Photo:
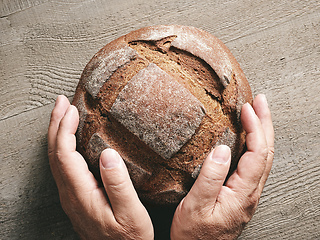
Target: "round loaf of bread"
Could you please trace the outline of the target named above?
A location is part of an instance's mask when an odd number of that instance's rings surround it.
[[[245,76],[238,63],[224,44],[211,34],[193,27],[173,25],[169,26],[153,26],[134,31],[111,42],[97,52],[84,69],[72,103],[78,108],[80,116],[79,128],[76,134],[78,151],[83,155],[96,178],[100,181],[99,158],[101,152],[106,148],[112,148],[119,152],[125,162],[138,195],[143,202],[157,205],[178,203],[188,192],[198,175],[204,160],[208,154],[216,145],[225,144],[231,148],[232,156],[231,173],[236,167],[237,163],[245,148],[245,133],[241,126],[240,115],[242,105],[247,102],[252,103],[252,93]]]

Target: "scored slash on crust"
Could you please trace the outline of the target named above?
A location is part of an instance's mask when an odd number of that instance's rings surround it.
[[[168,74],[152,62],[149,66],[142,70],[132,78],[119,94],[110,111],[112,115],[130,131],[138,137],[162,157],[169,160],[191,137],[199,126],[205,114],[204,107],[198,99],[194,97],[191,93],[177,82]]]
[[[107,57],[103,58],[99,61],[97,65],[92,71],[85,84],[86,90],[90,93],[93,98],[96,98],[101,88],[104,84],[116,70],[130,61],[137,56],[137,52],[133,49],[126,45],[125,46],[110,53]]]
[[[230,82],[232,78],[232,65],[229,59],[231,56],[227,54],[222,43],[218,39],[204,31],[190,27],[178,26],[170,25],[172,26],[163,26],[162,31],[157,30],[159,29],[152,30],[152,26],[146,34],[141,34],[137,40],[148,41],[159,41],[166,38],[170,37],[174,37],[171,42],[171,46],[175,47],[182,50],[186,51],[202,59],[209,64],[218,76],[225,89]],[[201,38],[199,36],[200,33],[206,35],[205,37]]]

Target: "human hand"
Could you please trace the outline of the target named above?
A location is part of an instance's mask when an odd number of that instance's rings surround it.
[[[253,102],[253,109],[250,104],[245,104],[242,109],[241,116],[242,126],[247,133],[246,137],[247,151],[240,159],[236,170],[230,177],[224,185],[223,185],[229,169],[231,158],[230,149],[226,146],[220,146],[215,148],[208,156],[205,161],[198,177],[187,196],[182,200],[176,210],[171,227],[171,239],[175,240],[180,239],[235,239],[239,236],[245,225],[252,217],[258,204],[260,196],[272,166],[274,147],[274,134],[271,116],[266,99],[264,95],[258,95]]]
[[[51,170],[57,185],[62,207],[70,219],[75,230],[82,239],[153,239],[153,227],[149,216],[146,210],[140,201],[130,179],[128,172],[124,163],[120,156],[116,151],[109,149],[103,151],[100,158],[100,163],[101,175],[104,187],[100,187],[94,177],[88,169],[88,166],[83,158],[76,150],[76,141],[75,134],[79,121],[79,115],[77,109],[69,103],[68,99],[63,96],[59,96],[52,112],[48,132],[48,153]]]

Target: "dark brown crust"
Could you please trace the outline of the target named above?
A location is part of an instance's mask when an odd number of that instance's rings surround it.
[[[232,166],[230,171],[234,170],[238,160],[245,148],[245,134],[240,123],[241,106],[247,102],[252,103],[252,95],[250,87],[238,63],[224,44],[215,37],[204,31],[191,27],[173,25],[171,26],[153,26],[134,31],[113,41],[100,50],[91,60],[84,70],[78,85],[73,102],[78,107],[80,114],[80,121],[77,133],[77,141],[78,151],[83,154],[95,176],[99,179],[99,160],[98,156],[102,149],[109,146],[118,151],[125,161],[136,189],[143,202],[154,204],[177,204],[188,191],[199,173],[203,161],[212,148],[219,144],[225,144],[231,147],[232,153]],[[121,105],[115,106],[116,100],[127,85],[140,71],[147,68],[151,64],[155,65],[171,76],[183,90],[191,93],[197,101],[190,101],[189,105],[195,105],[199,102],[203,116],[194,113],[189,116],[202,121],[190,128],[194,132],[183,142],[182,146],[173,144],[166,149],[158,150],[152,146],[152,142],[139,137],[143,132],[128,131],[121,122],[127,115],[121,111]],[[161,131],[156,129],[160,123],[158,119],[158,122],[144,130]],[[167,95],[168,102],[175,101],[174,96]],[[189,112],[188,108],[182,108],[181,112]],[[151,108],[150,113],[150,119],[155,112]],[[123,100],[129,100],[130,96],[125,96]],[[170,126],[179,129],[175,124]]]

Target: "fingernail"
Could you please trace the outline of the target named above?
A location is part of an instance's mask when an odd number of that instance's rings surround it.
[[[120,156],[115,150],[111,149],[105,149],[101,154],[101,158],[100,156],[101,162],[101,164],[103,168],[108,169],[113,168],[118,167],[121,161],[121,157]]]
[[[55,107],[56,106],[59,104],[62,97],[60,94],[56,99],[55,103]]]
[[[261,94],[262,99],[264,103],[268,106],[267,98],[266,98],[265,94]]]
[[[222,164],[226,164],[231,158],[231,151],[229,147],[225,145],[220,145],[215,148],[211,156],[211,158],[214,162]]]
[[[247,105],[249,109],[249,111],[252,113],[250,114],[255,114],[255,112],[251,104],[247,102],[247,103],[244,104]]]
[[[73,116],[74,112],[76,111],[76,107],[74,105],[70,105],[67,110],[65,115],[68,115]]]

